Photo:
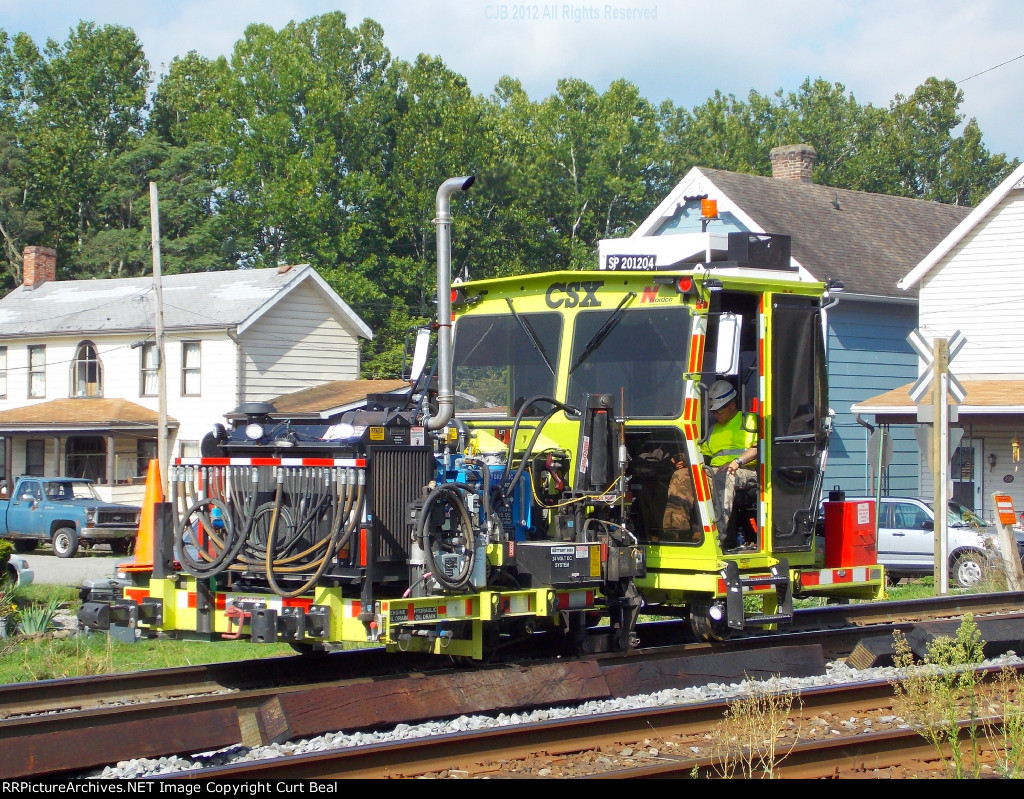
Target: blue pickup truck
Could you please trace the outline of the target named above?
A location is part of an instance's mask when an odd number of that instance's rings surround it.
[[[55,555],[62,558],[74,557],[80,547],[102,542],[109,543],[114,552],[127,553],[136,537],[141,513],[141,507],[104,502],[97,494],[90,479],[22,477],[17,480],[9,499],[0,500],[0,538],[11,539],[16,551],[23,553],[33,551],[40,542],[50,542]]]

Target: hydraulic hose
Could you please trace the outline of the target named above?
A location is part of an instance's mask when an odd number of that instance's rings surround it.
[[[548,420],[559,410],[563,411],[572,416],[580,416],[582,412],[577,408],[560,402],[553,398],[541,395],[537,395],[523,402],[516,416],[511,433],[509,447],[509,461],[517,437],[519,425],[526,410],[535,402],[546,402],[555,406],[541,418],[515,472],[506,478],[502,486],[502,496],[506,501],[510,496],[525,469],[537,439]]]
[[[463,590],[469,583],[476,557],[473,536],[473,525],[460,493],[460,488],[451,483],[444,483],[434,488],[424,500],[416,532],[417,536],[422,543],[429,571],[437,582],[445,589],[454,592]],[[462,568],[454,577],[449,578],[439,566],[434,556],[433,547],[435,539],[441,538],[437,534],[428,532],[426,528],[430,517],[430,512],[434,504],[443,499],[458,514],[460,527],[464,533],[467,544],[466,549],[468,553]]]

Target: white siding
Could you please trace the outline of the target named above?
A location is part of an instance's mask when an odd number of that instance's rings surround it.
[[[243,385],[246,401],[260,401],[334,380],[355,379],[359,377],[359,344],[338,322],[320,293],[307,284],[298,287],[268,311],[244,333],[242,340],[245,356]]]
[[[0,411],[71,397],[71,364],[79,343],[87,338],[95,343],[103,370],[103,398],[122,398],[159,412],[159,396],[140,396],[140,349],[132,349],[131,344],[145,337],[140,335],[8,341],[8,398],[0,401]],[[215,422],[223,421],[223,416],[237,406],[236,347],[224,332],[201,332],[186,334],[169,334],[165,341],[168,416],[180,422],[177,439],[201,440]],[[201,396],[183,398],[181,391],[182,341],[201,341]],[[46,345],[46,397],[28,399],[28,348],[30,344]],[[47,474],[51,474],[51,456],[48,444]],[[22,448],[21,463],[15,462],[15,469],[24,467],[24,453]]]
[[[920,328],[927,337],[950,336],[959,328],[967,338],[967,343],[951,365],[953,372],[962,379],[978,376],[1024,377],[1024,326],[1020,323],[1024,310],[1024,191],[1014,190],[930,273],[922,285],[920,299]]]

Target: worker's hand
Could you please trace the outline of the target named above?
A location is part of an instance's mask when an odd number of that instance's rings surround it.
[[[735,474],[739,470],[740,466],[738,460],[734,460],[729,462],[726,466],[726,468],[729,474]]]

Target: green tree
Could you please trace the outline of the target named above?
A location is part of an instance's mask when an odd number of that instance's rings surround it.
[[[32,96],[31,125],[24,138],[35,171],[36,203],[42,214],[47,231],[63,260],[72,267],[87,238],[100,231],[120,228],[124,219],[106,214],[99,206],[108,194],[109,164],[136,146],[141,135],[149,76],[148,64],[135,33],[127,28],[80,21],[63,44],[48,39],[44,53],[27,64],[25,72]]]

